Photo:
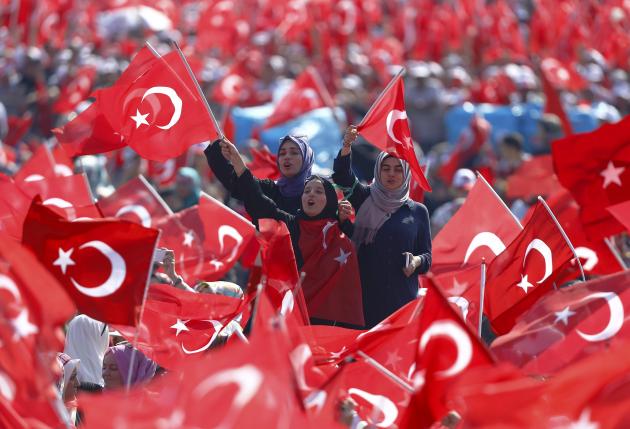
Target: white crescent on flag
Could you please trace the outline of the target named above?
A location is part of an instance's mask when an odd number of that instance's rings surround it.
[[[121,255],[114,250],[107,244],[101,241],[93,240],[81,245],[78,249],[90,248],[94,248],[103,254],[109,261],[111,265],[110,274],[105,282],[97,287],[86,287],[77,282],[71,276],[70,279],[75,288],[80,292],[87,296],[94,298],[101,298],[115,293],[122,285],[126,277],[126,264]]]

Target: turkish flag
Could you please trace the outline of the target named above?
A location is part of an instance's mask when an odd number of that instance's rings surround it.
[[[464,377],[452,391],[449,397],[452,408],[458,411],[462,418],[463,427],[521,428],[528,427],[604,428],[609,429],[626,427],[628,423],[628,411],[630,404],[627,392],[627,379],[630,368],[629,360],[619,358],[630,353],[630,344],[624,342],[613,346],[565,368],[553,377],[545,381],[524,375],[512,368],[504,366],[497,370],[480,369]]]
[[[24,223],[23,242],[34,252],[39,260],[57,279],[71,296],[80,312],[103,322],[134,326],[137,321],[136,311],[141,304],[152,266],[153,255],[159,234],[157,230],[149,229],[127,221],[117,220],[105,220],[67,221],[48,208],[34,201]]]
[[[103,153],[108,152],[122,148],[126,146],[122,136],[116,131],[112,127],[104,116],[97,103],[93,103],[61,128],[56,128],[52,130],[59,142],[70,156],[77,156]]]
[[[9,410],[28,421],[31,419],[55,427],[59,425],[59,420],[51,405],[55,398],[49,367],[53,365],[56,351],[63,347],[63,326],[76,311],[72,302],[56,279],[42,266],[30,252],[4,235],[0,235],[0,344],[0,383],[3,387],[0,408],[4,407],[0,414],[0,423],[5,422],[5,411]]]
[[[176,270],[189,284],[195,284],[200,281],[219,280],[231,269],[250,244],[255,235],[255,228],[249,221],[206,194],[202,192],[198,205],[160,219],[155,226],[162,231],[160,246],[174,250],[176,259]]]
[[[174,185],[179,168],[186,166],[188,157],[186,153],[174,158],[169,159],[163,162],[153,161],[146,160],[146,174],[150,181],[159,189],[168,187]]]
[[[211,96],[212,100],[218,103],[230,106],[236,105],[245,107],[263,104],[271,100],[271,93],[267,91],[262,91],[256,87],[258,79],[251,69],[248,63],[248,55],[244,55],[235,62],[227,73],[214,85]]]
[[[96,77],[96,70],[94,66],[89,65],[85,65],[76,70],[72,79],[66,85],[62,87],[56,102],[53,106],[53,110],[57,113],[61,114],[71,112],[82,101],[88,97]]]
[[[573,132],[571,123],[565,111],[558,93],[551,83],[548,74],[550,70],[543,68],[539,68],[543,91],[545,96],[545,113],[551,113],[557,116],[561,123],[565,136],[570,136]]]
[[[419,389],[412,400],[413,412],[406,416],[404,422],[410,427],[429,427],[433,422],[442,418],[450,409],[446,401],[448,391],[456,380],[470,370],[477,367],[491,367],[493,360],[485,347],[469,329],[461,318],[449,304],[438,288],[428,283],[423,309],[419,319],[418,353],[413,378],[414,383]]]
[[[575,256],[549,213],[542,203],[538,203],[529,221],[521,232],[503,252],[492,261],[488,267],[485,293],[485,309],[495,331],[501,334],[508,332],[513,326],[516,318],[534,304],[538,299],[549,291],[561,268]]]
[[[580,260],[585,274],[590,276],[611,274],[626,269],[614,254],[606,241],[601,239],[597,240],[590,240],[586,235],[579,219],[579,208],[577,204],[573,199],[568,191],[564,190],[548,199],[548,205],[554,214],[573,245],[576,253]],[[568,280],[572,280],[579,276],[579,269],[575,261],[572,261],[570,266],[564,276]]]
[[[160,218],[173,214],[170,209],[152,186],[147,181],[142,175],[130,180],[118,188],[114,193],[107,197],[98,201],[98,206],[103,214],[103,216],[112,217],[116,217],[138,223],[145,227],[149,228],[158,222]]]
[[[565,189],[560,183],[553,169],[553,161],[551,155],[540,155],[532,158],[522,163],[520,167],[507,178],[506,187],[506,197],[511,200],[519,198],[528,200],[539,195],[546,197],[551,196]]]
[[[572,135],[553,142],[552,151],[555,171],[561,184],[570,191],[580,207],[580,218],[590,239],[604,238],[623,231],[623,226],[611,216],[606,207],[630,200],[630,136],[630,116],[617,123],[604,125],[592,132]]]
[[[272,334],[263,340],[251,341],[249,345],[236,343],[211,353],[211,365],[205,360],[191,362],[151,383],[148,389],[143,386],[126,391],[114,391],[100,395],[83,395],[78,402],[84,413],[86,426],[94,429],[111,428],[113,422],[137,428],[172,427],[220,427],[224,428],[257,427],[266,428],[289,427],[309,427],[298,398],[291,371],[286,371],[289,364],[287,344]],[[208,404],[212,404],[212,411],[208,412]]]
[[[280,176],[279,170],[276,157],[265,144],[261,148],[250,148],[250,152],[252,156],[252,161],[246,165],[251,171],[253,176],[260,179],[266,179],[277,180]]]
[[[578,91],[586,87],[586,82],[582,77],[575,69],[573,64],[564,64],[555,58],[547,57],[541,61],[540,66],[548,82],[554,87],[561,90]]]
[[[607,349],[614,343],[630,339],[630,272],[626,271],[577,284],[551,292],[520,317],[514,328],[507,334],[497,338],[493,343],[491,349],[496,357],[523,368],[526,372],[546,375],[555,373],[579,360]]]
[[[204,102],[197,92],[195,84],[189,75],[185,64],[176,51],[172,52],[163,57],[153,59],[147,66],[143,55],[138,63],[134,57],[127,70],[129,74],[139,76],[134,80],[120,79],[111,87],[98,91],[96,96],[99,108],[112,127],[124,137],[126,144],[133,148],[142,158],[158,161],[164,161],[182,154],[192,145],[205,141],[212,141],[217,138],[217,134],[208,115],[199,112],[207,112]],[[145,67],[149,68],[142,75],[139,71]]]
[[[22,233],[22,225],[31,203],[31,198],[26,194],[11,180],[0,181],[0,232],[8,235],[16,241],[21,241]]]
[[[338,223],[323,220],[318,222],[308,221],[299,221],[300,230],[299,245],[304,262],[302,272],[306,274],[303,283],[303,289],[310,317],[360,326],[364,326],[361,283],[360,283],[357,253],[352,241],[342,233]]]
[[[408,162],[411,170],[415,178],[424,190],[430,192],[431,188],[419,164],[415,154],[407,117],[404,100],[404,87],[402,78],[399,74],[390,83],[377,100],[368,113],[357,127],[358,132],[367,140],[379,149]]]
[[[630,200],[625,202],[607,207],[607,210],[627,229],[625,230],[630,232]]]
[[[435,274],[439,274],[450,271],[457,271],[468,266],[477,265],[485,258],[486,263],[490,263],[522,230],[522,226],[500,198],[484,180],[479,179],[469,192],[464,203],[437,235],[432,242],[432,257],[433,261],[431,272]]]
[[[264,123],[262,129],[270,128],[289,121],[317,108],[326,107],[334,108],[332,98],[323,84],[317,71],[314,67],[309,66],[297,77],[293,85],[285,95],[276,104],[274,110]]]
[[[24,182],[18,185],[25,195],[32,198],[38,195],[43,199],[42,204],[48,206],[56,212],[71,221],[80,218],[102,218],[101,213],[95,205],[93,199],[85,173],[68,176],[60,177]]]
[[[3,140],[3,143],[9,146],[14,147],[19,143],[23,136],[27,133],[30,128],[32,124],[33,119],[31,113],[27,111],[21,117],[13,116],[8,116],[7,122],[8,128],[8,132],[6,136]]]
[[[73,165],[71,161],[59,146],[52,152],[46,144],[41,144],[34,152],[32,156],[23,164],[19,171],[15,174],[14,179],[18,182],[27,182],[39,180],[46,178],[69,176],[73,175]]]
[[[171,369],[187,364],[195,359],[207,358],[206,350],[210,349],[220,332],[243,311],[244,302],[242,299],[214,294],[183,291],[168,285],[155,284],[150,286],[141,321],[139,327],[135,328],[123,326],[115,327],[130,341],[137,341],[138,349],[161,366]]]

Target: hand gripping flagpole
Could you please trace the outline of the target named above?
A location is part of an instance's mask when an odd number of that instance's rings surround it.
[[[149,288],[153,266],[154,257],[161,234],[161,230],[158,230],[158,234],[154,246],[151,259],[148,270],[147,279],[145,285],[137,326],[132,345],[132,352],[130,362],[128,377],[126,383],[126,390],[129,391],[131,386],[131,382],[133,375],[139,337],[140,330]]]
[[[480,297],[479,312],[478,329],[478,333],[481,338],[484,306],[485,291],[486,281],[486,270],[487,270],[485,258],[486,257],[482,258],[480,280]]]
[[[380,93],[376,100],[373,102],[368,111],[364,116],[360,124],[359,125],[369,116],[375,107],[380,101],[387,92],[396,81],[399,77],[403,76],[406,70],[403,66],[399,72],[395,75],[387,85],[384,90]]]
[[[219,123],[214,115],[208,102],[203,92],[201,87],[185,57],[179,46],[176,41],[171,40],[171,44],[177,51],[187,70],[190,77],[195,85],[199,95],[203,101],[207,111],[214,125],[216,131],[219,136],[219,139],[225,139],[225,136],[221,128]]]
[[[605,243],[620,265],[624,270],[627,270],[628,268],[614,241],[614,237],[610,235],[610,237],[603,238]]]
[[[552,218],[556,226],[559,230],[567,244],[570,248],[572,252],[579,267],[582,281],[586,281],[585,276],[582,265],[573,245],[555,216],[549,207],[544,199],[540,196],[538,196],[538,201],[541,202]]]
[[[514,220],[522,231],[523,227],[521,223],[514,213],[513,213],[501,198],[483,176],[478,172],[480,171],[476,171],[477,178],[481,180],[492,192],[496,197],[499,202],[504,206],[506,210],[510,213]]]

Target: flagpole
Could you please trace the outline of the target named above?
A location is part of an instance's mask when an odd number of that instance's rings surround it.
[[[416,391],[412,386],[396,375],[389,370],[384,366],[374,359],[362,351],[358,349],[357,355],[363,358],[365,362],[374,368],[379,372],[408,392],[408,393],[412,394]]]
[[[147,41],[145,41],[145,45],[152,53],[156,58],[161,58],[161,56],[153,46]]]
[[[485,256],[482,260],[481,266],[480,285],[480,297],[479,312],[478,329],[478,333],[481,338],[483,316],[484,306],[485,291],[486,281],[486,272],[487,268],[486,265]]]
[[[538,201],[542,203],[549,214],[552,218],[557,228],[558,228],[567,244],[570,248],[580,269],[580,273],[581,275],[582,281],[586,281],[584,271],[582,265],[573,245],[566,234],[562,227],[546,202],[541,196],[538,196]]]
[[[177,51],[187,70],[190,77],[193,81],[195,85],[199,95],[203,101],[209,115],[215,127],[215,130],[219,136],[219,139],[225,139],[225,135],[224,135],[219,123],[214,115],[208,102],[199,83],[194,74],[184,55],[176,41],[172,40],[171,39],[171,43]]]
[[[259,283],[257,287],[256,297],[252,311],[250,317],[250,327],[248,335],[251,336],[255,322],[255,319],[257,315],[261,295],[266,284],[266,275],[262,275]]]
[[[403,76],[405,72],[405,68],[403,66],[400,71],[394,76],[370,107],[368,111],[364,116],[361,122],[358,126],[360,126],[364,119],[368,117],[375,107],[391,87],[396,81],[399,77]]]
[[[489,188],[499,201],[511,215],[522,231],[523,227],[521,223],[514,213],[512,212],[502,199],[496,192],[483,176],[478,172],[480,171],[475,171],[476,174],[478,179],[481,179],[484,184]]]
[[[147,274],[147,278],[143,294],[138,321],[132,344],[132,352],[131,356],[128,376],[126,384],[126,390],[130,391],[131,381],[133,375],[139,337],[139,333],[144,312],[149,289],[153,265],[154,257],[161,234],[161,230],[158,230],[158,234],[155,242],[149,267]]]
[[[341,119],[337,113],[335,104],[333,99],[331,95],[325,85],[318,71],[314,66],[309,65],[306,70],[310,73],[324,98],[327,105],[331,110],[334,118],[341,129],[342,127],[342,123]]]
[[[625,270],[629,269],[628,268],[614,241],[614,240],[613,236],[608,237],[604,238],[604,241],[619,263],[621,267]]]

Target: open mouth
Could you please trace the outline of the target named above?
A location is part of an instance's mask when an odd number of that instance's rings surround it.
[[[313,207],[315,204],[314,200],[307,200],[307,206],[309,207]]]

